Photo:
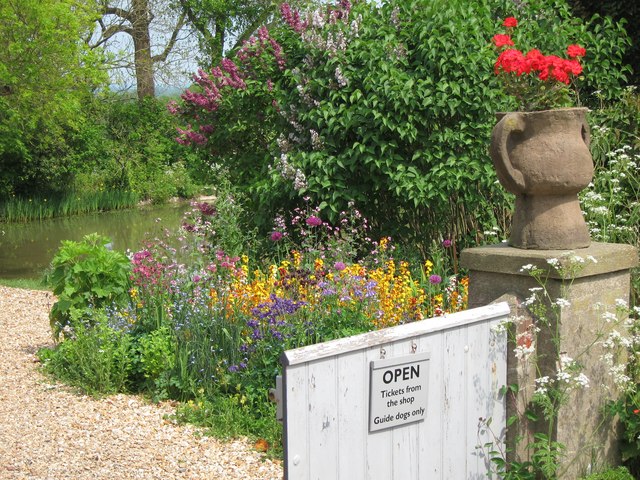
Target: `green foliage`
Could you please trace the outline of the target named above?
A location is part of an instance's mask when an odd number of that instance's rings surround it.
[[[188,19],[196,34],[199,44],[199,63],[207,67],[219,62],[223,55],[223,51],[229,48],[230,39],[233,43],[231,49],[237,49],[255,30],[259,26],[267,21],[282,1],[266,2],[259,0],[182,0],[178,3],[182,11],[186,13]]]
[[[99,395],[110,394],[128,391],[129,377],[133,367],[130,337],[109,327],[106,322],[106,318],[102,312],[94,311],[91,322],[72,322],[73,336],[69,337],[53,348],[43,348],[38,352],[38,356],[42,362],[45,370],[56,377],[92,395]]]
[[[156,203],[162,203],[175,196],[189,198],[195,195],[196,188],[191,177],[191,170],[200,168],[198,156],[191,151],[188,156],[186,150],[175,142],[175,120],[167,111],[164,101],[148,98],[138,102],[121,94],[103,94],[89,105],[88,112],[91,122],[76,138],[77,148],[74,152],[73,163],[78,166],[75,171],[74,188],[81,193],[93,191],[97,187],[109,190],[129,190],[134,192],[142,199],[149,199]]]
[[[87,213],[99,211],[115,210],[134,207],[138,202],[138,197],[134,193],[125,191],[99,189],[81,194],[74,192],[46,197],[35,196],[28,198],[11,197],[0,204],[0,221],[9,223],[14,222],[26,222]]]
[[[230,396],[218,396],[210,399],[202,398],[184,403],[178,406],[175,417],[179,423],[187,423],[199,425],[206,428],[217,437],[226,439],[247,436],[254,440],[261,439],[265,440],[269,447],[269,454],[278,457],[282,456],[283,433],[282,426],[276,419],[276,407],[274,403],[266,401],[263,396],[245,395],[237,393]]]
[[[633,71],[629,79],[629,85],[636,85],[640,84],[640,4],[636,2],[628,2],[624,0],[568,0],[574,12],[583,18],[588,19],[595,15],[608,16],[617,21],[624,19],[624,27],[628,34],[631,41],[630,46],[625,55],[625,63],[631,66]]]
[[[238,256],[245,252],[253,251],[257,243],[255,229],[251,229],[251,217],[248,212],[246,195],[230,184],[226,178],[221,177],[218,184],[214,189],[212,193],[214,200],[210,203],[215,213],[209,216],[205,215],[202,210],[198,212],[194,211],[194,216],[190,219],[197,223],[207,222],[208,226],[203,239],[208,245],[212,252],[222,251],[231,256]]]
[[[640,474],[640,347],[637,340],[640,329],[640,306],[629,308],[621,304],[616,314],[629,318],[628,337],[634,340],[623,345],[622,352],[628,360],[625,365],[621,365],[624,369],[618,367],[618,371],[613,376],[623,388],[623,395],[608,405],[608,412],[611,416],[619,418],[622,426],[620,449],[623,462],[636,477]]]
[[[627,88],[619,100],[611,102],[603,101],[599,108],[591,111],[591,150],[594,160],[595,172],[593,181],[589,188],[580,193],[582,208],[586,215],[592,238],[597,241],[616,243],[626,243],[640,247],[640,97],[633,88]],[[632,271],[632,304],[637,305],[640,298],[640,272],[637,268]]]
[[[46,286],[42,280],[22,278],[19,279],[15,278],[0,278],[0,285],[15,288],[30,290],[47,290]]]
[[[50,272],[46,275],[46,282],[50,285],[58,299],[51,309],[50,320],[54,337],[57,339],[62,331],[66,336],[73,334],[76,327],[84,323],[89,327],[93,320],[89,314],[92,307],[99,309],[128,299],[127,291],[129,279],[130,263],[125,255],[117,251],[109,250],[106,246],[110,240],[97,234],[89,234],[80,242],[64,241],[52,260]]]
[[[34,191],[59,191],[67,185],[71,176],[68,158],[72,149],[72,136],[84,127],[83,105],[89,103],[93,90],[107,80],[104,71],[99,68],[100,58],[96,51],[90,51],[81,39],[88,33],[94,22],[93,13],[86,3],[73,0],[17,0],[0,4],[0,117],[0,199],[13,195],[27,195]]]
[[[634,480],[635,477],[631,475],[628,470],[624,467],[615,468],[609,469],[599,473],[595,473],[582,478],[584,480]]]
[[[588,48],[581,101],[589,101],[589,93],[597,88],[606,99],[616,97],[625,72],[619,62],[627,39],[620,27],[606,18],[582,22],[571,17],[566,3],[555,0],[539,0],[516,7],[511,1],[492,0],[482,2],[405,0],[377,4],[373,2],[355,2],[350,12],[341,4],[336,11],[347,12],[335,21],[329,19],[331,9],[317,9],[315,19],[305,27],[286,25],[271,26],[263,44],[256,42],[236,56],[236,66],[245,86],[235,87],[220,83],[220,96],[215,98],[216,108],[204,108],[197,102],[186,101],[181,110],[196,136],[204,134],[207,146],[219,162],[233,172],[232,182],[251,187],[261,211],[273,213],[279,208],[290,210],[306,195],[322,207],[322,214],[333,220],[353,200],[380,234],[390,234],[421,246],[423,253],[432,242],[452,237],[465,246],[484,240],[484,231],[505,231],[511,199],[497,184],[495,174],[485,148],[498,111],[510,108],[510,102],[500,90],[493,71],[494,53],[490,43],[502,17],[513,14],[534,25],[533,37],[541,41],[536,47],[550,53],[562,53],[568,44],[580,42]]]
[[[136,359],[136,371],[145,379],[136,387],[152,393],[154,399],[163,399],[170,398],[171,390],[174,385],[173,375],[176,364],[176,340],[170,329],[166,325],[147,333],[134,336],[137,354]]]

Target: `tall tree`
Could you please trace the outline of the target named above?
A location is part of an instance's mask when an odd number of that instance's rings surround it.
[[[101,60],[97,52],[90,52],[82,40],[92,28],[95,15],[83,0],[1,0],[0,5],[0,198],[12,194],[27,194],[34,189],[43,192],[43,187],[64,183],[70,167],[64,160],[69,150],[69,136],[83,121],[82,107],[91,97],[92,91],[107,79],[98,67]]]
[[[165,42],[158,53],[153,54],[152,40],[158,40],[152,37],[152,22],[161,16],[167,13],[167,4],[156,0],[125,0],[121,2],[117,0],[100,0],[100,11],[102,15],[98,22],[99,31],[97,37],[92,44],[93,47],[106,46],[119,34],[127,34],[133,42],[133,59],[132,64],[135,74],[138,99],[155,96],[155,79],[154,75],[155,65],[166,61],[169,55],[175,47],[181,31],[185,25],[185,13],[179,14],[172,25],[170,37],[161,39]]]
[[[197,34],[199,42],[201,55],[200,62],[204,67],[210,67],[218,63],[226,50],[234,50],[238,48],[262,25],[266,23],[270,17],[284,0],[269,1],[265,0],[178,0],[179,5]]]

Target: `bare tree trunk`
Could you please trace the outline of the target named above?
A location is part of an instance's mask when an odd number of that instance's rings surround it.
[[[137,95],[139,100],[149,97],[155,97],[155,86],[153,64],[154,64],[151,53],[150,24],[152,19],[149,7],[148,0],[132,0],[131,6],[132,32],[131,31],[134,45],[134,60],[136,75]]]

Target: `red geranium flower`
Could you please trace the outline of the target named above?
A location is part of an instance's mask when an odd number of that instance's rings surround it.
[[[531,49],[525,54],[515,46],[509,30],[519,24],[514,17],[508,17],[503,22],[503,26],[507,28],[507,34],[495,34],[492,39],[498,53],[494,68],[494,73],[500,77],[508,94],[512,95],[519,103],[519,109],[530,110],[541,110],[569,105],[571,92],[567,87],[575,77],[584,72],[579,60],[586,55],[586,50],[578,44],[572,44],[567,47],[567,59],[554,55],[545,55],[537,49]]]
[[[501,34],[497,34],[493,36],[493,41],[495,45],[495,46],[499,48],[505,46],[510,46],[514,45],[514,43],[509,35]]]
[[[586,49],[578,45],[574,44],[573,45],[569,45],[567,48],[567,53],[569,57],[573,58],[580,57],[584,57],[586,54]]]
[[[516,27],[518,24],[517,19],[514,17],[508,17],[504,20],[503,25],[504,27],[511,28]]]

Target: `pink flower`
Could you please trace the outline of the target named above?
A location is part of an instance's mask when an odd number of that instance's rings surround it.
[[[450,248],[452,245],[452,241],[449,239],[445,239],[444,241],[443,239],[442,246],[445,248]]]
[[[280,241],[283,237],[283,235],[282,233],[278,231],[275,231],[271,233],[270,238],[271,241],[276,242]]]
[[[342,262],[339,261],[334,264],[334,268],[338,271],[341,271],[345,269],[346,267],[346,265]]]
[[[434,285],[437,284],[441,283],[442,280],[441,276],[434,274],[429,277],[429,282]]]
[[[306,224],[310,226],[318,226],[322,225],[322,221],[319,217],[315,216],[311,216],[306,219]]]

